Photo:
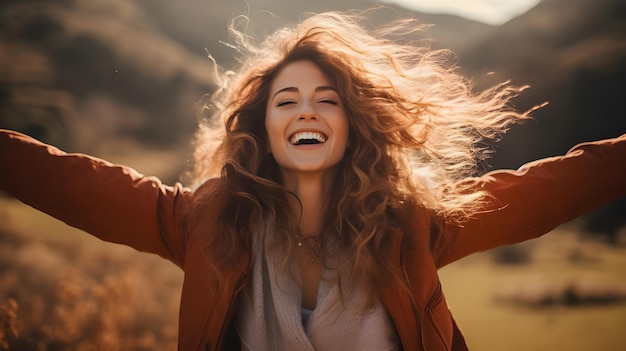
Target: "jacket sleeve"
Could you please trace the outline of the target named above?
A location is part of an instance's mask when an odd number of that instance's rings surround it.
[[[96,158],[81,154],[69,154],[17,132],[0,130],[0,189],[27,204],[52,216],[74,227],[81,229],[106,241],[128,245],[140,251],[155,253],[181,266],[184,255],[184,236],[182,212],[190,192],[179,185],[173,187],[165,186],[156,178],[143,176],[131,168],[112,164]]]
[[[513,244],[545,234],[559,225],[620,198],[626,196],[626,134],[617,138],[579,144],[563,156],[548,158],[529,163],[514,171],[509,170],[493,171],[477,179],[477,187],[488,192],[492,196],[485,209],[461,224],[441,224],[441,234],[434,246],[433,254],[439,267],[473,253],[504,245]]]

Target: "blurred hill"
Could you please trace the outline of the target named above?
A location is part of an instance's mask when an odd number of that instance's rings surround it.
[[[211,68],[206,59],[189,51],[160,31],[150,16],[133,2],[124,0],[107,1],[9,1],[2,4],[0,23],[0,94],[2,125],[26,131],[62,147],[91,153],[100,140],[119,138],[134,138],[147,143],[170,145],[189,135],[195,127],[193,108],[200,95],[209,90],[212,81]]]
[[[186,142],[196,126],[195,114],[196,102],[213,88],[212,65],[207,56],[207,50],[224,67],[233,65],[235,51],[219,42],[229,42],[226,25],[237,15],[250,15],[254,27],[249,31],[266,33],[284,24],[297,22],[302,13],[372,7],[373,3],[357,0],[339,1],[292,1],[288,3],[276,0],[216,2],[203,0],[187,0],[180,2],[161,0],[77,0],[23,1],[9,0],[0,5],[0,126],[24,131],[63,148],[99,154],[99,143],[104,140],[129,138],[153,145],[165,147]],[[418,16],[426,23],[445,23],[432,30],[448,46],[458,48],[466,47],[488,33],[490,26],[449,16]],[[374,23],[382,23],[395,18],[416,15],[407,10],[396,7],[389,7],[372,18]],[[467,33],[462,38],[454,33]]]
[[[169,161],[147,163],[142,171],[158,175],[168,182],[174,181],[184,165],[189,140],[196,127],[196,105],[202,95],[213,90],[213,66],[207,56],[208,50],[224,68],[233,65],[236,52],[219,41],[229,42],[226,29],[228,22],[239,14],[252,17],[250,32],[261,35],[285,24],[297,22],[303,13],[330,10],[366,9],[375,4],[365,0],[320,1],[248,0],[223,1],[193,0],[169,1],[163,0],[6,0],[0,4],[0,127],[23,131],[67,150],[86,152],[135,166],[135,159],[163,158]],[[450,48],[458,54],[460,65],[479,85],[511,79],[515,85],[532,85],[515,103],[523,110],[548,100],[551,104],[535,113],[536,120],[515,127],[496,147],[491,166],[514,168],[529,160],[563,153],[576,142],[615,136],[626,132],[626,121],[622,106],[623,86],[626,76],[626,3],[622,0],[545,0],[529,12],[501,26],[496,27],[452,16],[424,14],[389,5],[374,14],[371,23],[377,24],[401,17],[417,17],[422,23],[435,24],[426,33],[436,41],[435,46]],[[487,72],[496,72],[495,79]]]
[[[523,93],[518,102],[521,110],[547,100],[551,104],[535,113],[536,121],[520,127],[514,127],[499,145],[493,163],[499,167],[518,167],[521,163],[540,157],[552,156],[566,152],[574,143],[616,136],[626,133],[626,116],[622,107],[623,85],[626,80],[626,2],[619,0],[545,0],[525,14],[505,24],[493,31],[478,44],[459,53],[469,75],[479,77],[483,72],[493,71],[505,79],[511,79],[517,85],[530,84],[531,89]]]
[[[298,23],[303,15],[331,10],[348,11],[356,9],[363,10],[378,6],[373,0],[324,0],[318,1],[296,0],[287,2],[283,0],[258,0],[248,1],[236,0],[222,3],[216,7],[214,2],[203,0],[184,0],[184,6],[170,1],[136,0],[155,20],[163,31],[193,52],[204,54],[205,47],[215,56],[218,62],[223,63],[233,61],[233,50],[219,44],[218,39],[228,43],[227,25],[231,19],[239,15],[250,16],[252,27],[248,30],[259,37],[285,25]],[[425,24],[437,24],[428,33],[447,47],[456,51],[472,46],[493,30],[493,26],[464,19],[456,16],[419,13],[400,7],[388,4],[381,10],[373,12],[370,20],[373,25],[382,24],[397,18],[413,17]],[[465,33],[461,37],[458,33]]]

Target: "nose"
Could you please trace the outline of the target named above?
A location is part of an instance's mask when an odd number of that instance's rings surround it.
[[[300,121],[304,122],[309,121],[317,121],[318,117],[314,109],[307,105],[306,105],[302,107],[297,116],[297,120]]]

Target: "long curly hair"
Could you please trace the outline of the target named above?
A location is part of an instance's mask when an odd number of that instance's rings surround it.
[[[390,243],[389,236],[406,226],[411,209],[420,207],[450,221],[461,221],[479,209],[489,195],[472,189],[470,180],[477,170],[477,163],[487,157],[488,150],[481,146],[486,139],[496,139],[512,124],[528,117],[528,113],[520,113],[509,107],[509,101],[522,90],[503,83],[475,93],[472,83],[460,71],[451,52],[432,49],[421,41],[407,40],[410,34],[424,29],[412,20],[400,20],[381,27],[367,29],[362,23],[367,19],[360,13],[329,12],[312,15],[296,26],[280,29],[258,44],[245,32],[230,28],[243,59],[237,72],[225,72],[220,86],[207,106],[211,119],[200,128],[196,140],[194,178],[198,183],[212,177],[221,177],[223,184],[220,190],[227,194],[217,233],[210,244],[213,259],[219,266],[249,250],[253,223],[270,223],[286,258],[293,252],[299,236],[298,218],[289,207],[290,193],[282,186],[279,169],[269,150],[264,121],[272,81],[286,64],[301,60],[311,60],[335,83],[348,117],[350,129],[348,147],[340,164],[326,210],[321,237],[326,253],[346,258],[338,268],[340,274],[349,272],[375,282],[380,275],[391,271],[387,258],[382,254]]]

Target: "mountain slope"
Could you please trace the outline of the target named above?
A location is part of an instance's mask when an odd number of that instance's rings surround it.
[[[626,3],[620,0],[545,0],[526,14],[511,21],[492,33],[481,43],[459,54],[470,73],[480,79],[482,72],[493,71],[519,85],[529,84],[532,88],[522,95],[518,102],[523,109],[547,100],[551,104],[535,113],[536,121],[520,127],[515,127],[499,146],[494,162],[499,166],[517,167],[526,160],[563,153],[575,142],[615,136],[626,132],[626,123],[622,107],[623,94],[621,86],[626,79]]]

